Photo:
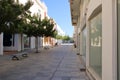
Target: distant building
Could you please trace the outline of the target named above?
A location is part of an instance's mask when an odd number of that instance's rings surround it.
[[[65,36],[66,34],[65,33],[57,23],[56,25],[56,29],[58,33],[58,35]]]

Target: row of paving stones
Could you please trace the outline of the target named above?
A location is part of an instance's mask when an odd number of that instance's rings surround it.
[[[0,80],[89,80],[85,72],[81,72],[80,69],[80,62],[77,56],[74,52],[73,48],[70,46],[59,46],[46,50],[42,49],[40,53],[34,53],[34,51],[28,53],[30,53],[27,58],[21,60],[15,61],[10,60],[8,55],[7,57],[3,59],[0,59]]]

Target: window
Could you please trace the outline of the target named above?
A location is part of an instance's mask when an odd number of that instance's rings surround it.
[[[3,46],[10,47],[10,46],[14,46],[14,35],[9,34],[5,34],[4,32],[3,37]]]
[[[86,61],[85,62],[86,59],[86,40],[87,32],[86,27],[85,27],[82,32],[82,53],[84,61],[85,63]]]
[[[30,37],[27,37],[27,35],[24,35],[24,48],[30,48]]]
[[[90,43],[89,47],[90,51],[89,58],[90,60],[89,59],[90,63],[89,61],[90,65],[90,66],[101,78],[102,76],[101,77],[102,71],[102,19],[101,14],[100,12],[97,16],[93,17],[90,21],[90,34],[89,32],[90,38],[89,37]]]

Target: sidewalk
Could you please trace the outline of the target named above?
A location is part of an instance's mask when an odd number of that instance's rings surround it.
[[[27,49],[21,52],[15,52],[9,51],[5,52],[5,54],[4,55],[0,55],[0,61],[6,61],[11,60],[12,55],[16,54],[27,53],[28,53],[29,56],[30,54],[31,53],[35,53],[36,50],[34,49]],[[45,49],[41,48],[40,47],[39,52],[40,52]]]
[[[25,50],[27,51],[19,52],[15,52],[9,51],[11,52],[7,51],[9,52],[4,52],[5,54],[4,55],[0,55],[0,62],[3,61],[13,60],[11,59],[12,57],[12,55],[16,54],[20,54],[24,52],[30,53],[29,52],[31,51],[29,50]]]
[[[3,62],[0,55],[0,80],[89,80],[85,72],[81,72],[80,69],[80,62],[78,57],[71,46],[56,46],[58,47],[51,48],[47,50],[42,49],[40,53],[35,53],[31,52],[27,58],[18,61],[14,61],[7,59],[8,58],[9,58],[8,56],[4,56]],[[8,57],[6,58],[4,57]]]

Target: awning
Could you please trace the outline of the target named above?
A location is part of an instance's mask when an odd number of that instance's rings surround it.
[[[73,27],[74,26],[76,26],[78,21],[78,18],[80,14],[80,0],[69,0],[70,4],[71,17]]]

